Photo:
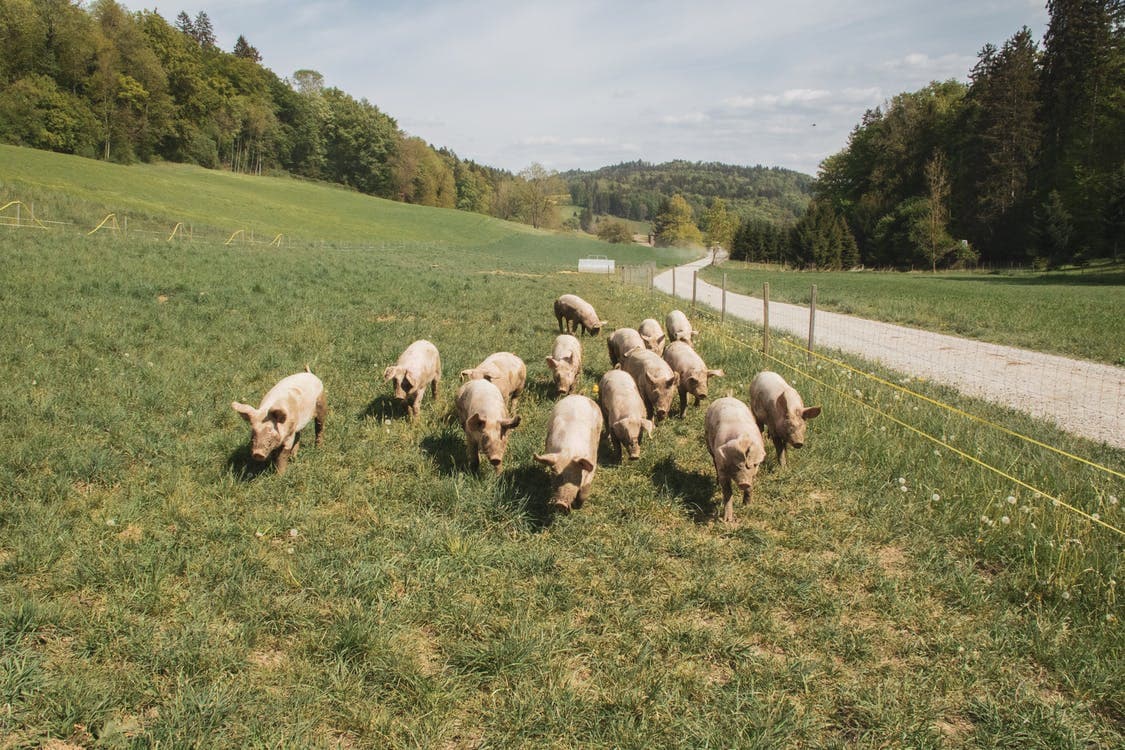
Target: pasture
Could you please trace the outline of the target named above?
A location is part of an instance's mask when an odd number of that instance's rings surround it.
[[[700,275],[717,286],[726,272],[729,290],[761,297],[763,282],[769,282],[771,300],[802,305],[809,304],[812,285],[818,285],[817,305],[822,309],[1002,344],[1125,366],[1125,328],[1122,324],[1122,312],[1125,308],[1125,270],[1120,264],[1065,271],[943,272],[936,274],[925,272],[793,272],[759,264],[728,262],[719,269],[709,268]]]
[[[718,490],[702,437],[702,408],[660,424],[637,462],[619,465],[604,446],[591,500],[569,516],[548,512],[549,474],[535,462],[553,400],[544,358],[557,331],[550,304],[561,292],[579,293],[614,327],[666,314],[671,300],[608,279],[569,272],[590,243],[516,229],[484,218],[413,209],[362,199],[364,222],[411,225],[410,243],[380,251],[343,246],[239,247],[0,229],[0,415],[0,748],[38,747],[51,738],[90,747],[737,747],[741,746],[1114,747],[1125,743],[1125,678],[1120,538],[928,442],[812,381],[782,373],[825,413],[811,424],[808,443],[779,470],[769,449],[750,507],[736,505],[733,525],[713,522]],[[1122,482],[824,366],[815,375],[1123,528]],[[528,364],[528,384],[501,476],[467,471],[462,432],[450,418],[458,372],[497,350],[513,350]],[[309,364],[325,383],[329,407],[324,446],[308,441],[282,477],[249,461],[248,430],[229,402],[258,400],[277,380]],[[379,376],[416,337],[437,343],[445,372],[441,396],[410,424]],[[756,333],[699,315],[701,355],[728,376],[712,383],[712,395],[744,395],[754,373],[777,366],[739,343]],[[911,386],[1120,471],[1125,455],[927,384]],[[603,336],[587,338],[583,390],[587,394],[609,363]]]

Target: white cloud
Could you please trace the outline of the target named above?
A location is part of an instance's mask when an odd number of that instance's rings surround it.
[[[659,118],[661,123],[668,125],[696,125],[701,124],[711,119],[706,113],[700,112],[692,112],[679,115],[665,115]]]

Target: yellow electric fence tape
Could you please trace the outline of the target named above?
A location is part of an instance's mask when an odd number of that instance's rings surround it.
[[[1125,538],[1125,531],[1102,520],[1070,504],[1051,494],[1029,484],[946,442],[887,413],[867,402],[856,398],[792,364],[764,352],[756,351],[762,356],[792,370],[848,400],[858,404],[963,458],[972,462],[1010,481],[1051,501],[1055,506],[1064,508]],[[755,349],[753,345],[735,337],[719,328],[720,335],[744,348]],[[849,366],[849,370],[866,374]],[[932,401],[936,404],[943,406],[940,402]],[[798,346],[803,352],[808,350]],[[1024,437],[1014,433],[1010,433],[1018,437]]]
[[[183,224],[180,222],[175,225],[171,233],[168,238],[168,241],[171,241],[178,233],[182,233]]]
[[[118,226],[115,213],[111,213],[97,225],[94,229],[87,233],[87,236],[94,234],[105,226],[107,222],[111,222],[111,227],[114,231],[118,231]]]
[[[233,242],[235,238],[241,234],[244,234],[244,230],[241,229],[234,232],[223,245],[229,245]]]
[[[34,225],[27,225],[30,226],[38,225],[38,228],[47,229],[46,225],[45,225],[37,219],[31,213],[31,209],[21,201],[17,200],[9,202],[0,208],[0,213],[15,205],[18,208],[28,208],[30,216],[30,221],[34,222]],[[23,226],[22,221],[22,214],[17,213],[15,226]]]

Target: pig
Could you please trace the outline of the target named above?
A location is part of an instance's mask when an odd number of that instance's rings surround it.
[[[327,409],[323,383],[305,367],[307,371],[283,378],[265,396],[257,409],[249,405],[235,401],[230,406],[251,424],[251,454],[254,461],[263,462],[276,454],[276,470],[278,475],[284,474],[290,457],[296,455],[299,449],[300,433],[310,420],[314,420],[315,442],[317,446],[322,445],[324,425]]]
[[[596,336],[607,321],[600,320],[592,305],[576,295],[570,294],[564,294],[556,299],[554,303],[554,314],[557,319],[560,332],[575,333],[580,326],[586,334]],[[564,330],[564,320],[567,322]]]
[[[426,386],[430,385],[433,398],[437,400],[441,373],[441,365],[439,353],[435,345],[425,340],[418,340],[411,343],[398,359],[395,365],[385,368],[383,376],[385,381],[393,381],[394,397],[405,404],[410,418],[415,420],[419,415],[422,398]]]
[[[705,438],[708,450],[713,460],[724,503],[722,521],[729,523],[733,521],[732,481],[742,490],[743,504],[750,503],[754,479],[765,456],[763,438],[752,413],[745,403],[734,397],[723,397],[712,402],[705,415]]]
[[[665,325],[667,332],[667,338],[668,342],[677,341],[683,341],[693,346],[698,333],[692,326],[684,313],[679,310],[674,310],[666,315]]]
[[[640,445],[642,434],[651,436],[654,429],[654,423],[645,417],[645,406],[634,380],[628,373],[618,369],[607,371],[600,381],[598,396],[608,433],[619,457],[623,455],[623,448],[627,448],[630,461],[640,458]]]
[[[582,366],[582,348],[578,339],[571,335],[563,333],[556,337],[551,355],[546,358],[546,362],[552,373],[554,384],[559,395],[566,395],[573,392],[578,382]]]
[[[456,395],[456,408],[459,422],[466,435],[466,444],[469,467],[474,471],[479,468],[479,453],[483,451],[497,474],[501,473],[501,464],[505,453],[510,432],[520,424],[521,418],[517,416],[509,418],[504,397],[499,388],[487,379],[470,380],[461,386]]]
[[[680,416],[684,416],[689,394],[695,397],[696,407],[708,396],[708,384],[709,378],[726,376],[722,369],[708,369],[700,355],[688,344],[682,341],[673,341],[664,349],[663,358],[678,375],[678,387],[680,399]]]
[[[545,453],[533,455],[536,461],[550,468],[553,474],[551,506],[564,511],[580,507],[588,497],[597,465],[597,454],[603,423],[603,417],[598,405],[586,396],[574,394],[565,397],[556,403],[548,421]]]
[[[461,371],[461,381],[480,379],[488,380],[498,387],[505,399],[510,401],[510,411],[514,413],[517,408],[519,398],[523,391],[526,383],[526,367],[522,359],[510,352],[498,352],[490,355],[475,368]]]
[[[653,352],[643,348],[635,349],[623,356],[622,361],[619,367],[632,376],[637,385],[646,407],[646,417],[659,423],[668,415],[678,382],[678,376],[664,360]]]
[[[645,348],[645,343],[637,330],[632,328],[618,328],[607,338],[607,346],[611,365],[615,366],[620,362],[623,355],[636,348]]]
[[[752,381],[749,390],[751,408],[759,429],[768,432],[776,450],[779,466],[786,466],[786,447],[800,448],[805,444],[807,421],[816,417],[821,413],[821,407],[805,407],[801,395],[776,372],[764,371],[757,374]]]
[[[658,355],[662,355],[666,341],[666,336],[658,321],[650,318],[641,322],[638,331],[646,347],[654,352]]]

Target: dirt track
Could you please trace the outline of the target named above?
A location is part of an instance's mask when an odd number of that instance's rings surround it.
[[[1125,369],[941,334],[817,310],[814,345],[854,353],[904,373],[953,386],[965,394],[991,401],[1049,420],[1066,431],[1125,449]],[[780,329],[806,340],[809,326],[808,308],[770,301],[770,329]],[[692,272],[709,264],[709,257],[677,268],[675,276],[676,289],[672,290],[673,272],[667,271],[653,279],[657,289],[689,300],[692,295]],[[727,315],[762,324],[762,301],[758,298],[727,292]],[[721,289],[699,279],[697,301],[719,310],[722,298]]]

